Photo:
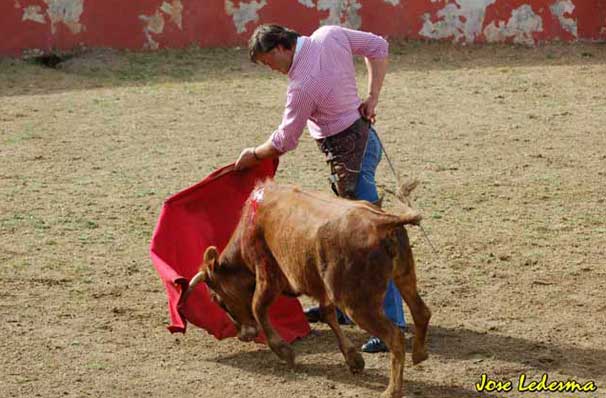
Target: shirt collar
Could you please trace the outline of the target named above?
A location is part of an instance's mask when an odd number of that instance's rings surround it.
[[[303,41],[301,36],[299,36],[298,38],[297,36],[297,41],[295,51],[295,56],[298,51],[299,51],[303,44]]]
[[[296,45],[291,66],[289,70],[288,75],[289,77],[293,77],[293,74],[297,64],[301,55],[301,52],[305,41],[304,36],[298,36],[297,39]]]

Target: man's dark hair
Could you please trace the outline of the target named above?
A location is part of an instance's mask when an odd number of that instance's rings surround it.
[[[257,62],[257,56],[263,53],[267,53],[279,45],[281,45],[286,49],[292,49],[296,46],[297,38],[301,35],[297,32],[276,24],[264,24],[257,27],[251,36],[249,43],[249,52],[250,58],[253,63]]]

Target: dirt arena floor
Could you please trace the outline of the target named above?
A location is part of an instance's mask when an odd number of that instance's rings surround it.
[[[314,334],[294,344],[299,365],[287,370],[265,346],[230,339],[218,341],[194,327],[184,335],[169,334],[166,294],[149,258],[148,245],[164,198],[193,184],[218,167],[234,161],[243,147],[262,142],[280,121],[287,79],[248,62],[245,49],[193,50],[148,53],[91,52],[65,61],[56,70],[28,62],[3,59],[0,67],[0,397],[377,397],[387,384],[389,355],[364,355],[367,367],[363,375],[350,375],[327,325],[313,325]],[[434,252],[419,229],[411,228],[421,293],[434,313],[430,329],[429,360],[413,368],[408,354],[404,386],[407,397],[474,398],[478,397],[579,398],[606,397],[606,70],[606,46],[553,44],[533,49],[505,46],[454,48],[447,44],[393,43],[390,69],[379,106],[378,130],[399,173],[422,181],[414,193],[415,204],[425,216],[424,226],[438,252]],[[297,150],[283,158],[276,180],[327,191],[325,163],[311,138],[305,134]],[[591,392],[518,392],[516,387],[521,374],[532,380],[593,382],[598,389]],[[497,380],[512,380],[514,391],[477,393],[474,386],[483,373]],[[393,188],[394,181],[384,160],[379,171],[380,190]],[[359,345],[368,335],[351,325],[344,330]],[[365,86],[363,63],[359,63],[360,81]]]

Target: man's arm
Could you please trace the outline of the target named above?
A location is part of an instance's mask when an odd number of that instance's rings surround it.
[[[376,113],[375,109],[378,103],[379,97],[388,65],[389,44],[385,39],[377,35],[367,32],[338,27],[335,27],[343,36],[349,45],[351,49],[352,54],[365,57],[368,74],[368,97],[360,106],[360,112],[365,119],[374,120]]]
[[[262,159],[279,157],[282,154],[273,146],[271,136],[267,141],[260,145],[256,147],[245,148],[241,153],[235,164],[235,169],[240,170],[245,169],[254,165],[258,163]]]
[[[379,100],[379,97],[388,66],[388,58],[376,59],[365,58],[368,74],[368,97],[360,106],[360,112],[363,117],[374,123],[376,115],[376,111],[375,110]]]
[[[287,95],[287,99],[282,122],[276,131],[274,131],[267,141],[257,147],[245,148],[241,153],[235,164],[235,170],[241,170],[253,166],[263,159],[277,157],[288,151],[295,149],[297,145],[306,123],[312,112],[315,106],[313,99],[308,95],[299,89],[290,89]]]

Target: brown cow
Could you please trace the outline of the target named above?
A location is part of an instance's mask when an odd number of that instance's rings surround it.
[[[228,313],[238,329],[238,338],[250,342],[258,333],[258,324],[264,330],[270,348],[292,367],[295,355],[291,348],[274,330],[268,319],[268,307],[281,294],[310,296],[318,301],[323,317],[337,337],[339,346],[351,371],[355,373],[364,370],[364,361],[357,349],[343,333],[336,320],[335,306],[339,307],[361,328],[383,340],[391,351],[391,372],[389,385],[383,397],[401,397],[405,342],[403,333],[384,314],[382,306],[388,280],[393,278],[414,318],[415,332],[412,357],[415,364],[427,359],[425,343],[428,324],[431,313],[417,292],[414,260],[404,224],[418,224],[421,215],[410,209],[402,215],[390,214],[364,201],[351,201],[320,193],[305,192],[297,188],[266,182],[257,186],[245,206],[240,222],[220,257],[216,247],[206,249],[200,271],[192,280],[187,295],[200,280],[206,283],[214,300]]]

